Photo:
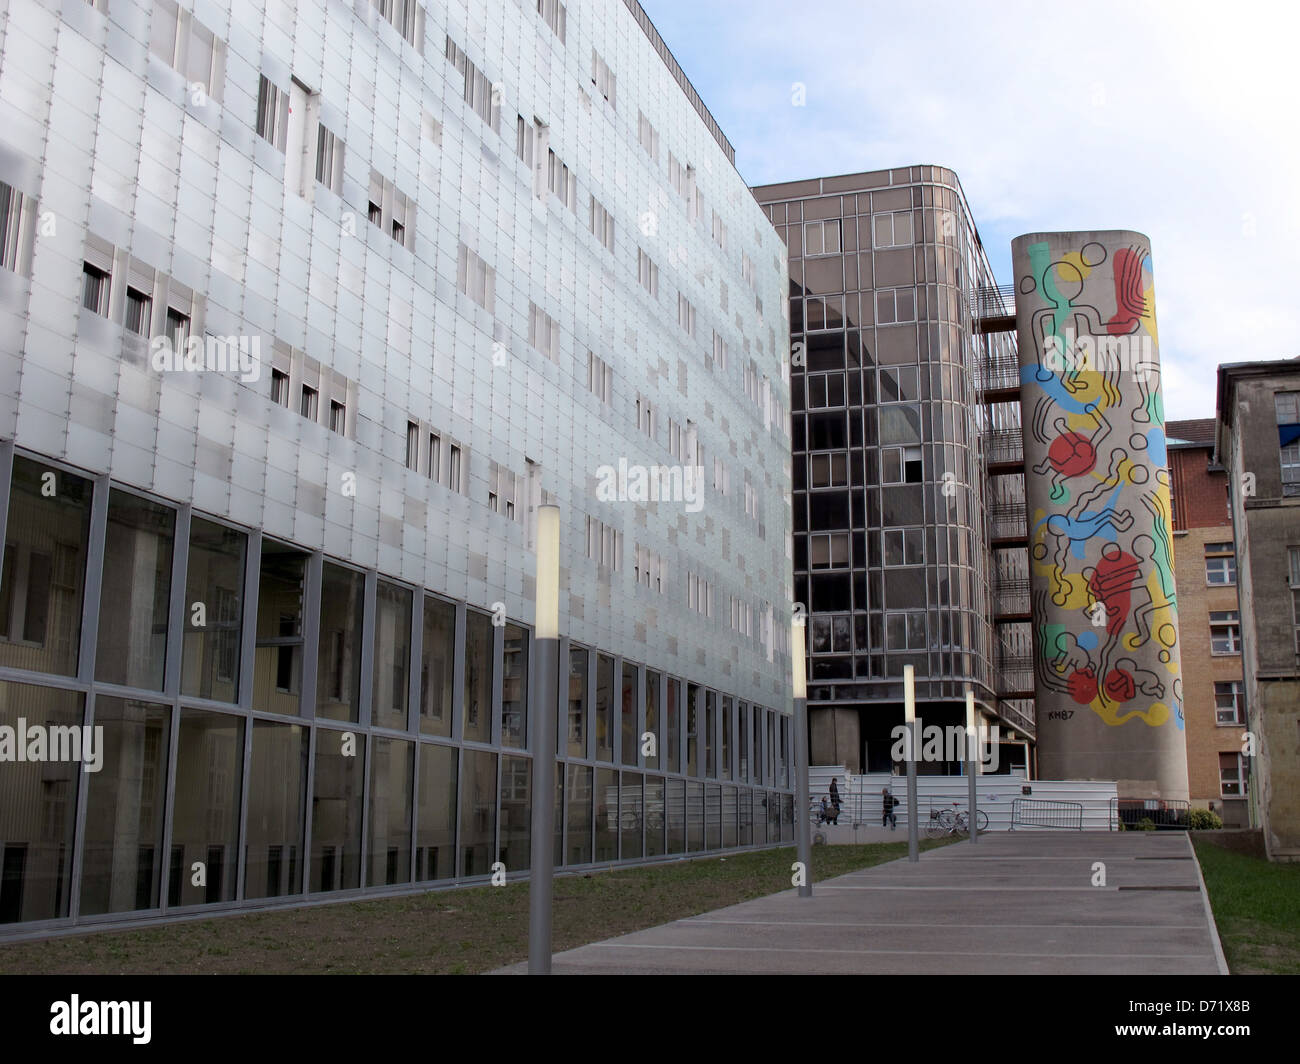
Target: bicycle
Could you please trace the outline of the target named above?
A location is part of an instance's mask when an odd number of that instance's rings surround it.
[[[931,811],[930,818],[926,828],[927,837],[934,839],[949,835],[969,835],[969,814],[967,810],[956,809],[960,803],[952,802],[954,809],[945,808]],[[981,832],[986,831],[988,826],[988,815],[982,810],[976,810],[976,831]]]

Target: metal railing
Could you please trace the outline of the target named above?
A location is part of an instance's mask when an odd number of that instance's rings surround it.
[[[972,306],[972,316],[978,319],[1014,316],[1016,312],[1015,299],[1015,285],[984,286],[976,289]]]
[[[1082,831],[1083,807],[1082,802],[1025,798],[1017,798],[1013,800],[1011,830],[1015,830],[1016,826],[1047,828],[1056,828]]]
[[[1110,830],[1187,830],[1187,815],[1190,808],[1190,801],[1166,799],[1142,799],[1118,797],[1110,800]],[[1151,829],[1145,827],[1143,820],[1151,822]]]

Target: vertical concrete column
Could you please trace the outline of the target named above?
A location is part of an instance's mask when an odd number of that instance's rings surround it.
[[[1172,564],[1172,518],[1149,240],[1136,232],[1031,233],[1013,241],[1034,634],[1039,773],[1046,779],[1116,779],[1121,797],[1188,797],[1175,582]]]

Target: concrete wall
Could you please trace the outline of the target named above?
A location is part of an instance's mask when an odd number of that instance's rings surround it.
[[[1168,481],[1149,241],[1139,233],[1112,231],[1025,235],[1013,241],[1021,376],[1035,645],[1039,773],[1046,778],[1116,779],[1122,796],[1185,799],[1188,793]]]
[[[1240,755],[1245,726],[1219,725],[1216,712],[1215,682],[1242,681],[1241,654],[1214,654],[1210,636],[1210,612],[1238,610],[1237,584],[1209,584],[1205,564],[1205,544],[1232,542],[1231,518],[1226,505],[1227,472],[1209,470],[1211,447],[1171,448],[1170,470],[1184,527],[1175,530],[1174,547],[1180,636],[1184,653],[1182,658],[1189,792],[1192,804],[1218,812],[1229,826],[1248,826],[1249,820],[1245,790],[1238,796],[1222,794],[1219,754]]]
[[[1256,759],[1251,775],[1252,796],[1270,858],[1300,860],[1300,658],[1297,654],[1296,617],[1288,561],[1288,548],[1300,546],[1300,497],[1283,495],[1275,397],[1276,392],[1300,390],[1300,377],[1291,363],[1279,363],[1276,375],[1245,375],[1234,378],[1220,414],[1224,424],[1221,459],[1228,468],[1233,507],[1243,645],[1243,666],[1249,729],[1256,742]]]

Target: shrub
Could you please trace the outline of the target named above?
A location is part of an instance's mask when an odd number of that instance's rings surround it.
[[[1223,822],[1218,814],[1208,809],[1193,808],[1187,812],[1187,827],[1191,830],[1216,830],[1223,828]]]
[[[1156,831],[1156,826],[1152,819],[1148,817],[1143,817],[1138,822],[1136,826],[1136,830],[1149,831]]]

